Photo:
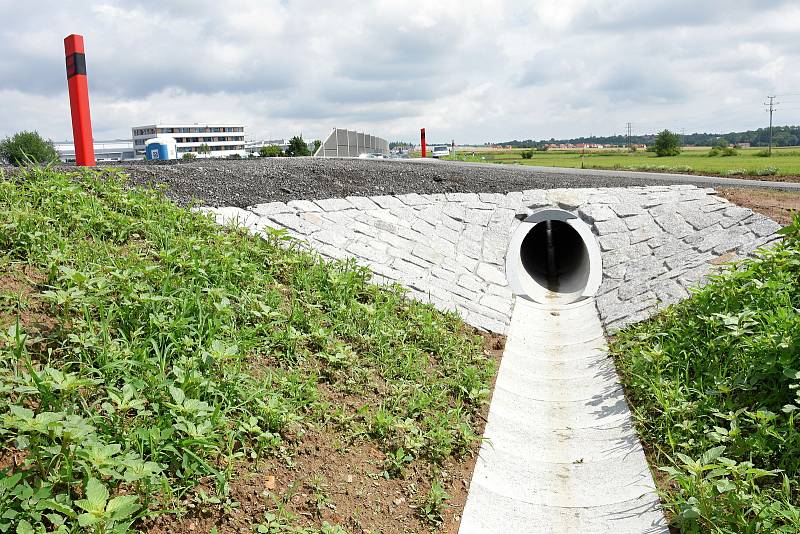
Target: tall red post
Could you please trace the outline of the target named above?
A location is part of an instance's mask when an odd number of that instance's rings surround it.
[[[94,151],[88,92],[88,86],[83,36],[73,34],[66,37],[64,41],[66,60],[66,66],[76,161],[77,166],[96,166]]]
[[[421,136],[421,157],[425,158],[427,154],[426,138],[425,133],[425,128],[421,128],[420,134]]]

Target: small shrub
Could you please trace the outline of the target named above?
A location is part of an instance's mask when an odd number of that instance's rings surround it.
[[[196,159],[196,154],[192,152],[186,152],[180,157],[185,160]]]
[[[229,157],[229,159],[233,159],[235,160],[242,159],[240,154],[231,154]]]
[[[770,155],[768,150],[764,149],[757,152],[754,155],[758,157],[769,157]]]
[[[775,175],[778,173],[778,169],[774,167],[767,167],[763,168],[757,169],[755,171],[755,175],[758,176],[770,176]]]
[[[745,175],[748,173],[747,169],[741,168],[736,168],[732,169],[726,170],[724,174],[727,176],[738,176]]]
[[[525,150],[521,152],[521,157],[524,159],[531,159],[533,156],[533,150]]]
[[[720,156],[725,157],[738,155],[738,151],[734,147],[728,146],[720,147],[722,146],[715,146],[709,151],[708,156],[711,157]]]
[[[424,520],[431,524],[436,525],[440,524],[443,519],[442,515],[446,506],[446,501],[452,497],[444,490],[438,479],[433,482],[430,490],[421,504],[420,509],[420,514]]]

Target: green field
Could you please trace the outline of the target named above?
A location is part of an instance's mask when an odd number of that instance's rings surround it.
[[[709,156],[709,148],[694,147],[685,149],[680,155],[669,157],[658,157],[653,153],[641,150],[631,153],[620,149],[576,151],[551,150],[547,151],[534,151],[531,159],[523,159],[522,154],[525,149],[508,149],[457,150],[455,155],[446,159],[458,161],[528,165],[554,167],[611,169],[721,175],[726,176],[763,177],[788,181],[800,181],[800,148],[794,147],[773,149],[772,157],[763,157],[764,150],[760,148],[739,149],[736,156]]]

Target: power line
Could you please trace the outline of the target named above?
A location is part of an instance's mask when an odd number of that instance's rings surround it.
[[[632,125],[631,121],[626,123],[626,128],[627,144],[629,151],[632,147]]]
[[[773,112],[777,110],[774,106],[779,103],[774,102],[775,96],[768,96],[769,102],[765,102],[764,105],[768,107],[769,117],[769,142],[768,155],[771,156],[772,147],[773,141]]]

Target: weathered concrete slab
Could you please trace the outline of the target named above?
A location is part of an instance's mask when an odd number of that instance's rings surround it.
[[[615,372],[608,365],[603,334],[596,308],[592,299],[564,307],[538,305],[519,298],[514,307],[507,342],[491,404],[482,447],[477,460],[461,522],[462,533],[653,533],[666,534],[668,530],[642,448],[632,427],[630,414]],[[573,343],[573,328],[579,325],[588,337],[591,331],[596,337]],[[571,354],[566,366],[557,357],[561,354]],[[547,380],[534,373],[545,368]],[[576,359],[574,355],[582,351],[585,357]],[[580,370],[577,376],[570,375],[573,369]],[[566,350],[559,350],[559,338]]]

